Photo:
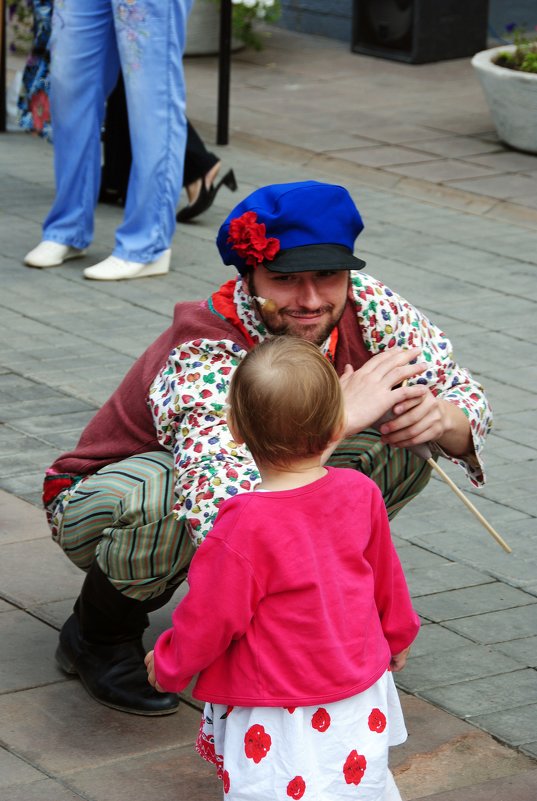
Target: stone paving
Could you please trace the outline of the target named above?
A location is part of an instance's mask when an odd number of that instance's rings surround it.
[[[488,483],[483,490],[471,490],[460,471],[448,464],[446,470],[514,549],[507,556],[436,476],[425,493],[394,521],[393,531],[423,626],[406,670],[397,677],[412,738],[394,753],[394,767],[405,798],[446,801],[535,801],[537,794],[537,587],[535,463],[537,451],[537,335],[533,323],[537,298],[537,158],[508,151],[496,141],[484,102],[465,60],[413,67],[350,54],[341,43],[277,31],[262,54],[239,53],[234,58],[230,147],[217,149],[236,172],[241,194],[219,193],[215,206],[197,222],[176,231],[171,273],[165,277],[113,284],[83,281],[82,268],[109,254],[121,209],[98,207],[95,240],[88,257],[45,272],[22,267],[21,256],[36,243],[53,191],[51,147],[21,133],[0,137],[0,619],[3,648],[0,676],[0,801],[116,800],[148,797],[215,800],[221,793],[209,769],[191,751],[199,713],[188,694],[177,716],[149,721],[104,709],[89,700],[77,681],[68,680],[53,664],[57,632],[78,592],[81,577],[51,542],[38,505],[43,471],[57,454],[75,443],[83,426],[115,387],[132,362],[167,325],[175,301],[205,296],[230,276],[213,246],[217,227],[237,199],[262,184],[310,178],[345,183],[356,200],[367,225],[357,251],[368,263],[367,269],[422,308],[449,333],[457,355],[486,385],[497,419],[486,449]],[[187,59],[190,116],[214,141],[215,59]],[[147,644],[167,625],[170,606],[154,616]],[[483,192],[493,179],[507,187],[502,195]],[[533,182],[534,194],[518,193],[523,177]],[[408,161],[414,153],[433,153],[433,159]]]

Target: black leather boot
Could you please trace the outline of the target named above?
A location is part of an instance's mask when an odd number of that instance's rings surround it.
[[[59,665],[66,673],[77,674],[89,695],[102,704],[124,712],[143,715],[166,715],[177,711],[180,697],[173,693],[159,693],[148,683],[146,668],[144,664],[145,650],[142,643],[142,634],[148,623],[147,613],[165,604],[172,594],[175,588],[148,602],[142,602],[129,598],[116,590],[94,562],[87,575],[80,596],[75,605],[74,612],[61,629],[56,658]]]

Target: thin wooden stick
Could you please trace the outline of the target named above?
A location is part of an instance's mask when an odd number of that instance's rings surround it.
[[[512,550],[509,546],[488,522],[484,517],[455,484],[433,458],[428,458],[427,462],[442,478],[485,528],[504,550],[508,553],[512,553]]]
[[[507,553],[513,553],[511,548],[488,522],[484,517],[437,463],[431,456],[425,460],[442,478],[459,498],[476,517],[479,521],[489,533]],[[402,382],[402,386],[408,386],[408,378]],[[426,446],[429,453],[430,449]]]

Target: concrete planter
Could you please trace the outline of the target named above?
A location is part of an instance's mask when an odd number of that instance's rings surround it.
[[[537,153],[537,74],[517,71],[498,66],[492,60],[501,52],[514,51],[514,45],[493,48],[477,53],[471,61],[481,83],[499,138],[507,144],[516,149],[530,153]]]
[[[215,0],[195,0],[189,17],[185,52],[185,56],[213,55],[219,53],[220,17],[220,4]],[[243,43],[232,37],[232,51],[242,49]]]

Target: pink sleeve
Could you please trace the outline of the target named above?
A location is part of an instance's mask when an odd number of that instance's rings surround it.
[[[193,558],[189,572],[189,592],[173,613],[173,627],[162,634],[155,644],[155,672],[158,683],[167,691],[178,692],[184,689],[195,675],[215,661],[229,646],[232,641],[241,637],[246,630],[262,595],[248,561],[219,538],[209,535]],[[216,534],[225,524],[225,513],[213,529]]]
[[[388,518],[381,492],[375,489],[372,498],[372,532],[370,542],[365,552],[365,557],[373,569],[375,580],[375,601],[380,616],[383,632],[393,655],[400,653],[412,643],[416,637],[420,626],[419,618],[413,608],[408,588],[402,567],[392,540]]]

